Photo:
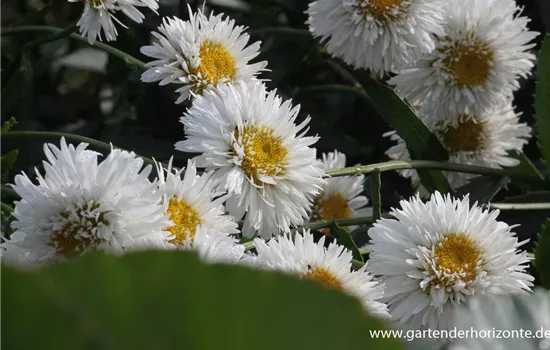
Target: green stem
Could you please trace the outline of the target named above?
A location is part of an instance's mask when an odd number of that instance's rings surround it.
[[[114,56],[122,59],[126,62],[130,64],[134,65],[143,70],[147,70],[148,68],[145,63],[134,57],[118,49],[98,41],[91,45],[92,46],[105,51]],[[21,26],[13,27],[1,28],[1,35],[8,35],[26,32],[48,32],[57,33],[63,31],[63,29],[56,27],[50,26],[30,25],[28,26]],[[75,33],[73,33],[68,36],[71,38],[88,44],[87,38]]]
[[[373,220],[376,221],[381,218],[381,193],[380,195],[381,183],[380,171],[377,167],[370,176],[371,186],[371,193],[373,216]]]
[[[1,210],[9,214],[11,214],[13,212],[13,208],[9,205],[3,202],[0,203],[1,207]]]
[[[550,210],[550,203],[493,203],[486,206],[491,209],[508,210]]]
[[[362,174],[368,174],[373,172],[377,168],[382,172],[395,170],[412,169],[433,169],[454,172],[458,172],[481,175],[492,177],[503,177],[507,176],[512,180],[542,188],[550,189],[550,182],[541,179],[535,176],[516,171],[512,169],[500,169],[471,165],[446,162],[442,162],[421,160],[415,160],[411,161],[392,161],[367,165],[339,169],[326,171],[326,175],[331,177],[344,176],[358,176]]]
[[[102,150],[109,152],[112,150],[111,145],[107,144],[107,143],[90,138],[74,134],[59,132],[37,131],[10,131],[1,133],[2,138],[28,138],[35,139],[33,138],[48,139],[58,140],[62,137],[65,137],[65,139],[76,142],[84,142],[89,144],[94,148]],[[149,158],[141,156],[137,156],[144,161],[145,164],[149,164],[154,166],[154,161]]]

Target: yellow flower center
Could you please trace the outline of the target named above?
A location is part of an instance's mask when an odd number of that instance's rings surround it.
[[[447,151],[452,155],[461,152],[474,152],[482,150],[484,147],[486,121],[481,122],[467,115],[460,115],[456,124],[451,124],[446,126],[440,131],[438,133],[443,144]]]
[[[188,236],[192,245],[197,228],[201,223],[201,218],[196,210],[184,200],[174,196],[170,198],[167,213],[170,214],[170,219],[174,222],[174,226],[166,227],[165,230],[170,232],[174,237],[170,242],[170,243],[183,245]]]
[[[372,16],[377,20],[382,22],[393,21],[400,19],[405,15],[408,8],[408,4],[407,0],[363,0],[359,6],[362,12],[364,17],[368,16]]]
[[[474,242],[464,233],[457,234],[451,233],[444,237],[441,241],[436,244],[433,252],[435,265],[434,272],[439,272],[435,282],[448,286],[452,285],[458,280],[465,282],[472,282],[476,277],[476,268],[482,256],[482,250],[477,247]]]
[[[488,79],[493,68],[494,54],[486,43],[476,41],[472,44],[465,44],[457,43],[447,46],[442,52],[447,56],[443,59],[443,63],[447,71],[454,79],[456,85],[460,88],[470,88],[484,84]]]
[[[206,80],[211,84],[215,85],[223,79],[230,80],[234,78],[236,71],[235,61],[228,50],[223,46],[221,44],[210,41],[205,41],[201,44],[200,51],[200,64],[195,73],[200,74],[202,78]]]
[[[241,166],[247,176],[257,184],[259,175],[267,176],[271,177],[283,174],[286,169],[288,152],[281,139],[275,136],[273,130],[268,128],[250,125],[244,127],[242,131],[235,130],[234,135],[236,140],[244,149],[244,157]]]
[[[60,216],[64,218],[68,221],[61,229],[54,232],[49,240],[49,245],[55,248],[58,255],[67,258],[72,258],[86,251],[95,251],[103,240],[95,235],[95,231],[100,226],[105,226],[109,224],[105,218],[106,212],[96,211],[100,206],[92,201],[83,205],[75,210],[77,219],[67,211],[60,212]]]
[[[323,220],[337,219],[343,219],[351,217],[351,211],[348,205],[348,201],[339,193],[336,193],[331,195],[320,201],[319,206],[319,213]]]
[[[333,289],[340,291],[343,291],[343,286],[340,280],[335,276],[324,268],[315,266],[309,269],[309,270],[303,277],[310,280],[314,281],[328,288]]]

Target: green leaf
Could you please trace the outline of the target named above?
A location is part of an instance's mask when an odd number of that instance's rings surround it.
[[[500,190],[509,184],[510,180],[508,177],[499,178],[490,178],[481,176],[483,177],[477,177],[471,180],[466,185],[462,186],[454,191],[454,196],[458,197],[462,197],[468,193],[471,203],[477,202],[483,204],[491,202],[492,200]]]
[[[538,60],[538,79],[535,99],[536,123],[538,138],[538,144],[545,163],[549,173],[550,173],[550,39],[550,35],[546,35],[542,47]]]
[[[542,283],[546,288],[550,288],[550,220],[548,220],[543,226],[538,238],[535,253],[535,265]]]
[[[362,86],[377,111],[388,124],[397,131],[398,135],[403,138],[406,143],[412,159],[416,159],[440,161],[448,161],[448,154],[438,139],[429,129],[415,113],[411,107],[397,95],[393,89],[380,83],[369,76],[369,74],[363,70],[356,70],[352,73]],[[430,192],[437,190],[443,193],[450,192],[451,189],[442,171],[435,170],[419,169],[418,171],[423,185]]]
[[[84,349],[224,349],[228,350],[321,349],[365,348],[390,350],[403,348],[397,340],[372,338],[368,330],[387,329],[386,325],[367,314],[358,301],[338,291],[327,289],[313,282],[301,280],[289,276],[237,266],[209,265],[199,261],[194,254],[186,252],[148,252],[120,257],[97,254],[91,254],[64,264],[57,265],[33,272],[22,272],[3,266],[2,282],[9,287],[2,291],[2,345],[7,349],[35,350]]]
[[[541,173],[527,156],[522,152],[513,151],[508,154],[508,156],[515,159],[519,161],[519,164],[513,168],[515,170],[519,172],[524,173],[531,176],[541,178],[539,179],[544,180],[544,176]]]
[[[31,62],[24,54],[21,59],[21,70],[25,79],[28,81],[32,79],[33,73],[33,67]]]
[[[1,131],[4,132],[10,131],[11,128],[17,124],[17,123],[16,119],[12,116],[8,121],[4,122],[3,127],[2,125]]]
[[[354,259],[363,262],[364,260],[359,250],[351,236],[351,234],[346,230],[333,223],[329,226],[331,234],[338,242],[341,245],[345,247],[352,252]]]
[[[18,150],[17,149],[13,150],[12,150],[5,154],[1,156],[1,170],[3,174],[7,173],[13,166],[17,159],[18,155]]]

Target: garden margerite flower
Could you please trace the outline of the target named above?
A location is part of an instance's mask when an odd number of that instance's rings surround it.
[[[519,115],[514,112],[512,104],[504,108],[499,108],[487,111],[480,118],[474,115],[462,114],[455,116],[448,114],[455,123],[450,123],[443,120],[437,121],[436,117],[426,118],[421,114],[420,116],[427,121],[428,125],[448,152],[450,161],[456,163],[498,168],[516,166],[520,161],[509,156],[509,152],[516,151],[521,152],[524,145],[528,143],[531,133],[531,129],[527,124],[519,122]],[[386,153],[390,158],[408,161],[410,156],[405,143],[398,135],[393,132],[388,134],[392,139],[397,141],[397,145],[390,148]],[[457,188],[467,183],[474,175],[455,172],[444,172],[447,179],[452,188]],[[399,172],[404,176],[411,178],[414,188],[420,185],[420,179],[416,170],[408,169]]]
[[[307,217],[312,198],[317,195],[325,182],[322,178],[323,171],[316,160],[316,149],[311,147],[317,140],[317,137],[306,137],[304,129],[310,120],[309,116],[299,125],[295,124],[299,110],[299,106],[292,108],[291,99],[283,102],[275,91],[267,92],[265,86],[258,82],[251,84],[240,82],[235,85],[224,85],[213,91],[206,91],[203,96],[198,96],[191,107],[181,119],[187,138],[176,144],[176,149],[181,151],[203,153],[196,158],[197,165],[214,171],[211,177],[220,182],[219,186],[228,192],[229,197],[226,206],[230,214],[239,219],[245,216],[243,234],[250,237],[257,232],[263,237],[267,238],[282,231],[287,231],[293,226],[302,224]]]
[[[326,249],[324,245],[325,241],[324,236],[315,244],[313,235],[305,228],[302,233],[294,234],[294,239],[289,235],[282,235],[267,242],[258,238],[254,240],[259,266],[284,272],[317,282],[328,288],[340,291],[359,299],[367,311],[379,317],[389,318],[386,305],[380,302],[384,292],[384,286],[377,281],[365,270],[365,265],[356,271],[351,270],[352,253],[344,247],[332,242]]]
[[[425,108],[434,109],[442,108],[453,113],[462,113],[467,107],[472,113],[480,114],[487,108],[503,103],[512,97],[513,91],[519,88],[518,78],[527,76],[532,68],[535,56],[527,51],[536,45],[529,43],[540,33],[527,31],[528,18],[518,16],[521,11],[512,0],[445,0],[444,4],[446,21],[443,35],[437,37],[435,49],[418,60],[414,68],[405,70],[390,80],[390,84],[395,85],[395,89],[413,105],[421,105]]]
[[[228,18],[222,20],[222,14],[206,17],[200,10],[193,14],[189,6],[190,21],[183,21],[177,18],[163,18],[163,24],[158,28],[160,33],[152,33],[158,41],[151,46],[143,46],[140,52],[157,60],[147,63],[149,68],[142,76],[142,81],[147,82],[160,81],[159,85],[165,85],[169,83],[184,84],[175,91],[181,94],[175,103],[180,103],[189,98],[192,93],[201,94],[206,90],[212,89],[219,84],[227,84],[238,80],[251,81],[266,67],[267,61],[249,64],[259,53],[260,45],[259,41],[248,46],[249,35],[244,32],[245,28],[241,26],[235,26],[234,21]]]
[[[97,37],[101,38],[101,29],[107,41],[114,41],[118,34],[113,20],[124,26],[114,15],[119,10],[136,23],[142,23],[144,16],[136,7],[147,7],[155,12],[159,7],[158,0],[67,0],[70,2],[84,2],[84,10],[82,15],[77,24],[82,35],[87,37],[90,44],[94,43]]]
[[[372,215],[372,209],[364,207],[368,204],[368,200],[363,194],[363,185],[365,177],[363,174],[359,176],[350,176],[329,178],[323,187],[320,195],[315,198],[310,219],[310,221],[337,219],[345,219],[354,217],[367,216]],[[346,165],[346,155],[340,152],[334,151],[322,155],[322,166],[324,170],[344,168]],[[348,229],[353,229],[353,226]]]
[[[230,264],[241,263],[248,263],[249,258],[245,251],[245,247],[234,238],[230,236],[217,234],[209,235],[204,225],[200,225],[196,229],[192,238],[189,234],[183,242],[176,242],[167,240],[163,235],[151,235],[144,238],[131,247],[133,251],[156,250],[176,250],[191,251],[196,252],[205,262]]]
[[[453,312],[470,299],[472,295],[483,295],[510,294],[530,291],[534,278],[525,272],[528,266],[529,259],[526,252],[518,249],[525,242],[519,242],[507,224],[496,220],[499,211],[485,211],[475,204],[471,207],[467,196],[461,200],[435,192],[427,203],[423,203],[418,196],[408,201],[401,201],[401,209],[393,209],[390,214],[396,219],[381,219],[368,231],[371,241],[365,248],[371,250],[367,270],[387,285],[383,300],[387,302],[392,319],[419,328],[446,329],[452,326]]]
[[[341,58],[347,63],[357,68],[365,68],[378,72],[399,71],[412,65],[421,55],[434,49],[434,34],[442,35],[443,10],[441,0],[318,0],[311,2],[307,11],[309,17],[308,22],[311,33],[325,42],[327,50],[330,54]]]
[[[168,203],[166,212],[174,224],[165,229],[170,232],[170,242],[181,246],[188,238],[192,244],[198,227],[202,226],[208,236],[220,235],[227,236],[238,232],[237,225],[230,216],[225,215],[225,209],[223,205],[224,198],[221,193],[214,192],[211,173],[206,173],[198,176],[194,162],[188,161],[187,167],[177,170],[172,168],[172,157],[166,171],[157,163],[159,191],[164,195],[164,201]]]
[[[142,169],[143,161],[132,153],[115,149],[98,165],[98,153],[85,149],[89,144],[81,143],[76,147],[67,144],[62,137],[60,148],[48,143],[43,148],[47,159],[44,163],[45,175],[37,174],[38,185],[33,183],[25,173],[16,176],[13,188],[21,198],[14,207],[12,227],[16,230],[7,242],[3,244],[4,254],[10,256],[10,247],[18,246],[13,252],[19,256],[25,256],[30,259],[29,264],[36,264],[67,259],[89,251],[104,250],[118,252],[131,246],[138,240],[149,235],[163,235],[168,238],[169,233],[162,230],[171,224],[167,216],[163,214],[166,208],[160,204],[162,195],[156,189],[156,184],[149,181],[150,166]]]

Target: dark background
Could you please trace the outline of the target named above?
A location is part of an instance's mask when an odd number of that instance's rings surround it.
[[[19,123],[13,130],[36,130],[68,132],[95,138],[158,160],[165,160],[174,154],[177,165],[184,165],[187,154],[174,151],[174,143],[184,138],[183,127],[178,121],[188,104],[174,105],[176,85],[160,86],[140,82],[140,71],[115,57],[91,56],[88,45],[75,40],[65,39],[43,45],[26,54],[27,64],[15,73],[9,82],[4,79],[5,71],[24,43],[48,33],[22,33],[2,37],[1,45],[2,71],[2,122],[13,115]],[[301,113],[312,117],[310,134],[319,134],[321,138],[317,145],[319,153],[337,149],[348,155],[348,165],[373,163],[387,160],[384,153],[391,144],[382,134],[390,129],[370,105],[348,93],[299,93],[300,88],[312,85],[333,84],[347,84],[345,77],[332,67],[327,55],[312,37],[306,33],[275,33],[265,29],[272,27],[288,27],[307,30],[305,10],[309,0],[261,0],[241,1],[245,5],[238,8],[218,5],[219,1],[206,1],[207,8],[230,15],[237,23],[250,27],[251,41],[262,40],[262,52],[258,60],[268,60],[269,71],[260,76],[271,81],[266,84],[286,98],[292,98],[302,106]],[[2,27],[21,25],[46,25],[66,27],[78,19],[83,8],[83,3],[70,3],[65,0],[8,0],[2,2]],[[139,48],[150,43],[150,32],[159,26],[162,16],[177,16],[184,20],[188,18],[186,6],[202,6],[203,1],[161,1],[159,16],[146,9],[142,11],[147,17],[142,25],[136,24],[121,14],[117,17],[130,28],[126,30],[118,26],[119,34],[117,41],[110,44],[146,62],[148,58],[140,54]],[[18,147],[20,155],[12,171],[3,175],[3,182],[12,182],[14,175],[22,170],[28,172],[43,159],[42,144],[45,140],[2,140],[2,153]],[[550,0],[521,0],[517,3],[525,8],[522,14],[531,18],[530,29],[543,33],[550,31]],[[385,209],[397,204],[399,199],[413,194],[408,182],[393,172],[383,173],[382,198]],[[541,212],[506,213],[503,218],[510,223],[523,223],[522,228],[515,229],[521,236],[532,237],[539,229],[547,213]],[[533,100],[536,72],[527,80],[522,80],[515,102],[518,111],[524,112],[521,119],[533,126]],[[524,151],[540,167],[540,155],[533,139]],[[512,185],[499,194],[496,199],[519,193],[525,189]],[[542,40],[542,35],[537,38],[537,51]],[[102,59],[109,60],[103,67],[100,63]]]

